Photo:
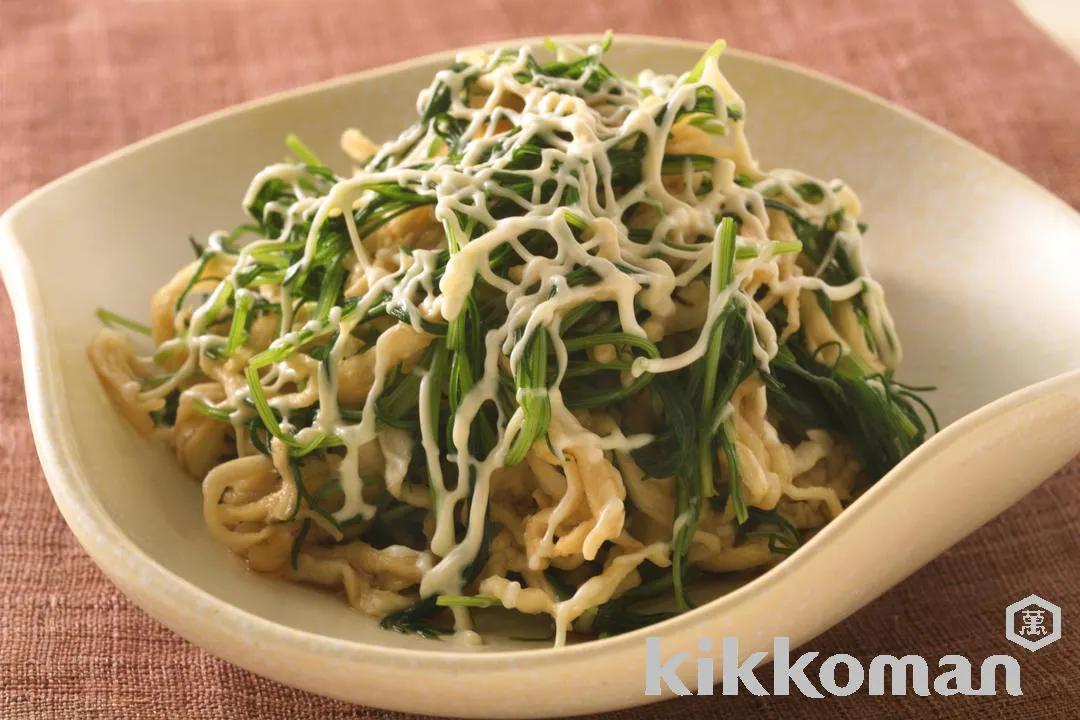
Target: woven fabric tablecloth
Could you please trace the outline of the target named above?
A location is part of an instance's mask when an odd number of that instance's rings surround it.
[[[606,5],[579,0],[419,2],[153,1],[112,3],[0,0],[0,209],[37,186],[109,151],[203,113],[279,90],[432,51],[517,36],[605,30],[711,39],[818,68],[903,104],[1011,163],[1073,204],[1080,205],[1080,68],[1006,0],[834,0],[651,2],[623,0]],[[85,556],[52,503],[36,457],[27,418],[11,305],[0,292],[0,717],[163,718],[389,718],[394,714],[339,703],[290,689],[230,666],[173,635],[128,602]],[[915,652],[932,659],[956,651],[977,661],[992,653],[1015,654],[1022,660],[1024,696],[1016,698],[848,698],[821,700],[741,697],[687,699],[617,713],[618,718],[763,717],[1080,718],[1080,586],[1080,464],[1074,462],[1009,511],[874,603],[809,645],[823,654],[846,652],[867,660],[877,654]],[[1003,608],[1033,591],[1064,607],[1064,640],[1031,655],[1003,638]]]

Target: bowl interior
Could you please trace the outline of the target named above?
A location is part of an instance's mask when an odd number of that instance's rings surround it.
[[[331,83],[212,117],[123,153],[46,189],[9,215],[10,232],[29,261],[29,284],[38,288],[41,336],[22,340],[51,348],[59,364],[58,392],[46,400],[71,421],[70,448],[85,477],[91,497],[142,552],[180,578],[233,605],[278,623],[331,637],[424,650],[449,650],[451,646],[383,632],[331,595],[250,574],[228,551],[212,542],[202,523],[198,485],[179,471],[168,450],[145,443],[126,427],[100,390],[84,354],[86,345],[99,326],[92,313],[99,305],[139,318],[146,317],[149,296],[191,257],[186,239],[241,222],[240,199],[253,173],[284,155],[283,137],[295,131],[321,155],[347,167],[336,141],[344,127],[358,127],[375,140],[389,138],[415,117],[415,95],[449,59],[443,56]],[[870,228],[866,250],[872,272],[885,288],[906,351],[900,379],[939,387],[931,401],[945,424],[1006,393],[1076,367],[1075,348],[1080,346],[1080,317],[1075,272],[1080,266],[1080,224],[1075,213],[1030,181],[990,157],[911,116],[830,81],[761,59],[729,52],[721,66],[747,102],[751,144],[764,167],[792,166],[826,178],[842,177],[859,193]],[[646,67],[678,73],[692,66],[702,49],[695,44],[621,38],[611,53],[611,66],[626,73]],[[495,638],[488,647],[538,647]]]

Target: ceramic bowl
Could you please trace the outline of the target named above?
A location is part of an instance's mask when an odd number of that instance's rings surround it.
[[[747,102],[751,144],[764,166],[796,167],[820,176],[845,178],[860,194],[870,228],[866,250],[872,271],[884,286],[907,352],[900,379],[940,386],[931,399],[946,427],[790,558],[754,581],[690,612],[642,631],[558,649],[494,638],[479,650],[394,634],[352,611],[336,596],[251,574],[204,530],[197,485],[181,473],[168,451],[137,438],[109,404],[86,361],[85,348],[98,326],[92,311],[99,306],[145,318],[149,297],[191,254],[185,239],[239,222],[241,196],[254,172],[284,155],[284,136],[296,131],[322,156],[345,162],[336,147],[340,130],[355,125],[374,138],[388,138],[414,118],[416,93],[454,54],[444,53],[339,79],[214,114],[124,149],[52,183],[12,207],[0,221],[2,270],[18,321],[31,421],[42,464],[59,508],[86,551],[131,599],[177,633],[224,659],[284,683],[353,702],[399,710],[463,716],[540,716],[584,713],[644,703],[644,637],[659,634],[665,655],[695,650],[698,637],[736,636],[743,654],[770,648],[774,635],[804,643],[865,605],[1015,501],[1080,451],[1080,282],[1080,216],[1035,183],[955,136],[862,91],[782,63],[729,50],[721,66]],[[705,46],[691,42],[622,36],[609,56],[615,70],[680,72],[692,66]]]

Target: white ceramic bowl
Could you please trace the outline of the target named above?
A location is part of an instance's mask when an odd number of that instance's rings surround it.
[[[867,252],[873,271],[885,288],[907,351],[901,379],[941,386],[931,399],[947,426],[791,558],[755,581],[705,606],[643,631],[557,650],[497,640],[480,651],[386,632],[327,594],[250,574],[204,530],[197,486],[182,474],[167,451],[136,438],[109,404],[87,364],[84,348],[98,326],[92,310],[99,305],[144,318],[149,296],[190,254],[185,238],[237,223],[242,192],[255,171],[283,155],[283,136],[295,131],[325,157],[344,159],[335,148],[340,130],[356,125],[375,138],[387,138],[413,118],[415,94],[453,55],[445,53],[340,79],[227,110],[144,141],[66,176],[18,203],[0,219],[2,270],[18,320],[31,421],[45,473],[62,514],[90,555],[129,597],[174,631],[223,658],[281,682],[350,701],[400,710],[464,716],[577,714],[643,703],[644,635],[662,634],[665,655],[695,648],[698,637],[738,636],[743,654],[768,648],[778,634],[802,644],[851,614],[1018,499],[1080,450],[1080,282],[1080,216],[1035,183],[952,135],[861,91],[775,61],[729,51],[721,65],[747,102],[751,144],[764,165],[796,167],[816,175],[844,178],[860,193],[870,227]],[[682,71],[693,64],[704,47],[696,43],[622,36],[609,57],[616,70]]]

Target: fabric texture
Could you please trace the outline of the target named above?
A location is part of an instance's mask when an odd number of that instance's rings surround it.
[[[1075,206],[1080,206],[1080,68],[1006,0],[828,0],[619,2],[462,0],[454,3],[325,0],[312,4],[275,0],[85,2],[46,0],[2,0],[0,12],[0,209],[30,190],[113,149],[207,112],[283,89],[441,49],[521,36],[604,30],[710,40],[723,35],[730,45],[797,62],[879,93],[954,131],[1028,174]],[[81,550],[53,504],[36,457],[27,418],[11,303],[0,292],[0,718],[387,718],[403,716],[327,700],[262,679],[214,658],[163,628],[119,594]],[[686,699],[615,713],[612,718],[766,717],[771,718],[1080,718],[1080,631],[1071,626],[1080,608],[1080,462],[1074,461],[1026,499],[893,590],[807,646],[825,655],[844,651],[867,662],[876,654],[914,652],[929,658],[959,652],[977,661],[994,653],[1014,654],[1022,661],[1023,697],[882,698],[863,695],[834,699],[726,697]],[[1003,637],[1003,608],[1032,592],[1063,606],[1064,639],[1033,654],[1011,645]]]

